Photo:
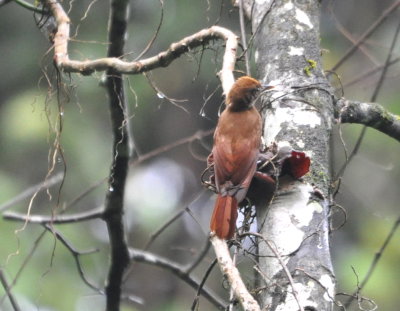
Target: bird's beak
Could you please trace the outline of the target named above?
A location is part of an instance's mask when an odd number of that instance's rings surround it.
[[[266,91],[274,88],[275,86],[270,85],[262,84],[260,90],[262,91]]]

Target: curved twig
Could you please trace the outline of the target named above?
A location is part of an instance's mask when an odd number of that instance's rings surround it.
[[[142,60],[130,62],[124,61],[118,57],[110,57],[84,61],[70,60],[68,54],[68,41],[70,37],[70,20],[60,4],[56,1],[52,0],[45,1],[55,19],[57,24],[57,31],[54,37],[54,61],[59,70],[65,72],[75,72],[88,75],[96,71],[100,71],[111,70],[118,73],[125,74],[138,74],[155,68],[168,66],[171,62],[185,53],[197,47],[202,46],[215,39],[221,39],[225,41],[226,46],[223,61],[223,65],[219,75],[222,82],[224,93],[227,94],[234,81],[233,72],[236,59],[236,53],[238,42],[237,36],[229,30],[223,27],[217,26],[213,26],[186,37],[176,43],[172,43],[166,51],[162,52],[155,56]]]

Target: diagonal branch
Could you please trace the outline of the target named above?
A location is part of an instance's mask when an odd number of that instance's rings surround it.
[[[400,6],[400,1],[395,1],[389,8],[385,10],[382,14],[365,32],[353,45],[352,47],[348,49],[342,57],[334,67],[332,67],[331,71],[336,71],[358,48],[366,39],[370,37],[379,26]]]
[[[102,290],[97,287],[89,281],[84,271],[80,260],[80,256],[87,254],[92,254],[90,253],[98,252],[98,249],[91,250],[83,252],[81,252],[75,249],[67,239],[59,232],[53,227],[48,224],[45,224],[44,227],[45,229],[55,236],[55,238],[59,241],[66,247],[73,257],[79,274],[83,282],[92,289],[99,293],[103,294]]]
[[[353,101],[342,98],[336,102],[336,117],[339,118],[341,123],[353,123],[362,124],[373,128],[399,141],[400,141],[400,116],[390,113],[382,106],[378,104]]]
[[[254,298],[248,291],[240,275],[238,270],[235,266],[230,255],[227,245],[226,241],[218,238],[217,236],[212,236],[210,240],[213,246],[221,271],[228,281],[235,295],[239,301],[245,311],[259,311],[262,310]]]
[[[140,262],[153,265],[159,267],[172,273],[188,284],[195,289],[198,289],[200,282],[193,278],[188,271],[187,267],[171,261],[167,259],[149,252],[137,249],[131,248],[129,250],[131,260],[136,262]],[[220,309],[225,309],[226,302],[224,302],[206,287],[201,287],[200,293],[210,302],[215,306]]]
[[[0,282],[2,285],[9,299],[11,304],[14,311],[19,311],[21,310],[16,300],[16,299],[11,291],[10,285],[9,285],[5,276],[2,268],[0,268]]]
[[[397,229],[399,228],[400,224],[400,217],[398,217],[391,229],[383,244],[380,248],[378,252],[376,252],[372,262],[365,276],[360,285],[358,285],[357,291],[352,294],[354,295],[350,295],[348,300],[344,304],[346,308],[348,308],[353,300],[358,297],[360,292],[365,286],[369,280],[376,267],[384,252],[386,248],[392,239]]]

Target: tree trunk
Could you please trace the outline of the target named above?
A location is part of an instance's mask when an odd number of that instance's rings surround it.
[[[279,147],[289,145],[294,149],[304,151],[311,159],[311,171],[301,181],[286,177],[280,179],[276,193],[268,207],[262,206],[257,207],[258,222],[260,233],[269,243],[259,240],[259,261],[261,272],[259,276],[261,290],[258,298],[261,305],[269,310],[333,310],[335,279],[332,266],[329,245],[329,187],[330,183],[329,154],[329,145],[333,115],[333,99],[331,87],[324,74],[321,63],[319,23],[319,2],[315,0],[289,1],[267,1],[246,2],[246,13],[251,18],[255,49],[255,58],[258,72],[256,76],[265,83],[276,87],[262,100],[266,107],[263,117],[265,122],[264,139],[268,145],[275,141]]]

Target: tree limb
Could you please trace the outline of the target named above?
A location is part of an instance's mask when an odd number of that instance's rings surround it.
[[[54,61],[56,65],[61,71],[68,72],[77,72],[86,75],[88,75],[96,71],[103,71],[112,69],[115,72],[127,74],[137,74],[160,67],[167,67],[171,62],[190,50],[208,43],[213,40],[220,39],[224,40],[226,43],[225,53],[223,59],[223,66],[220,75],[223,86],[224,93],[227,93],[234,81],[232,73],[235,64],[238,39],[236,35],[228,29],[218,26],[213,26],[186,37],[176,43],[172,43],[168,49],[152,57],[138,61],[128,62],[121,59],[121,55],[93,60],[80,61],[74,60],[70,60],[68,54],[68,41],[70,37],[70,20],[60,4],[53,0],[46,0],[46,3],[55,19],[58,26],[57,31],[54,37]]]
[[[111,119],[111,125],[113,136],[113,154],[108,183],[108,190],[106,194],[105,207],[103,218],[106,223],[108,231],[110,243],[110,263],[105,292],[106,292],[106,311],[120,311],[121,289],[124,272],[129,263],[129,254],[123,222],[124,206],[123,202],[124,198],[125,183],[129,167],[129,161],[131,154],[131,143],[129,133],[129,126],[127,114],[126,99],[123,84],[122,74],[109,67],[106,73],[105,85],[107,89]],[[128,0],[111,0],[111,7],[109,20],[108,41],[110,44],[108,47],[108,57],[119,57],[124,54],[124,48],[128,18]]]
[[[341,124],[342,123],[351,123],[362,124],[373,128],[399,141],[400,141],[400,116],[390,113],[381,105],[374,103],[367,103],[349,100],[342,98],[336,102],[336,109],[335,113]]]

